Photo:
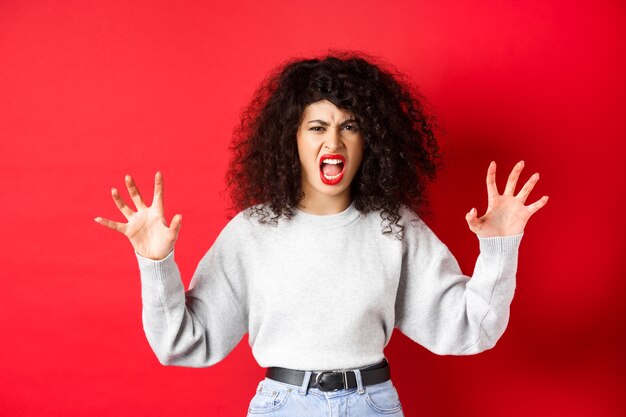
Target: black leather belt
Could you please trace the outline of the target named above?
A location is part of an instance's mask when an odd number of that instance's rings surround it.
[[[354,371],[349,370],[347,371],[334,371],[312,372],[308,387],[311,388],[317,388],[322,391],[335,391],[340,389],[357,388],[356,377]],[[367,386],[383,382],[390,379],[390,373],[389,364],[385,358],[380,363],[363,368],[359,368],[363,386]],[[266,373],[266,377],[278,381],[293,385],[301,386],[305,375],[305,371],[276,367],[268,367]]]

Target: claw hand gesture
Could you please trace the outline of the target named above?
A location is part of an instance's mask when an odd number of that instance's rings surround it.
[[[127,237],[137,253],[146,258],[157,260],[165,258],[173,249],[180,230],[182,215],[178,214],[174,216],[168,228],[164,215],[163,202],[163,181],[162,174],[158,171],[155,176],[155,184],[153,201],[150,207],[146,206],[130,174],[125,176],[125,183],[137,210],[136,212],[126,205],[116,188],[112,188],[112,198],[119,209],[129,222],[121,223],[98,217],[94,219],[99,224],[122,233]]]
[[[539,173],[534,173],[515,197],[514,193],[517,181],[524,166],[524,161],[518,162],[511,172],[503,194],[499,194],[495,180],[496,164],[492,161],[488,169],[486,181],[488,194],[488,207],[486,213],[478,219],[476,209],[472,208],[466,217],[470,230],[481,237],[508,236],[522,233],[529,218],[547,203],[549,196],[545,196],[526,207],[524,204],[529,194],[539,179]]]

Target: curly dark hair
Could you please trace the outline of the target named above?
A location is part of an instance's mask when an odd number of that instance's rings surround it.
[[[402,239],[404,227],[398,223],[401,203],[419,214],[429,210],[426,198],[426,183],[435,179],[441,157],[434,133],[435,119],[424,112],[425,102],[423,97],[405,76],[378,59],[360,52],[330,51],[327,55],[319,58],[303,59],[292,58],[279,66],[265,79],[255,93],[251,102],[243,111],[240,126],[234,129],[234,137],[229,149],[233,155],[226,177],[234,213],[246,209],[259,217],[259,222],[276,224],[281,217],[292,218],[293,209],[304,196],[301,187],[301,168],[298,156],[296,136],[306,106],[323,99],[330,101],[339,108],[353,113],[364,139],[363,158],[361,164],[350,186],[351,197],[355,200],[355,208],[364,214],[378,209],[382,219],[388,222],[381,233],[392,233],[394,224],[399,228],[398,239]]]

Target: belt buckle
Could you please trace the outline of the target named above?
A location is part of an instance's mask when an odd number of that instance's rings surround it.
[[[342,388],[336,388],[331,390],[326,387],[322,384],[324,381],[319,379],[325,374],[337,374],[335,373],[343,374],[343,379],[342,377],[343,383],[343,389],[347,389],[348,387],[347,374],[345,371],[324,371],[316,375],[316,382],[317,388],[321,390],[322,391],[336,391]]]

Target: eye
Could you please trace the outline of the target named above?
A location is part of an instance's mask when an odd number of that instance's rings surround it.
[[[353,125],[348,125],[344,127],[346,128],[350,128],[349,130],[353,131],[357,131],[358,129],[358,127]]]
[[[321,131],[319,130],[315,130],[318,129],[322,129],[324,128],[320,126],[316,126],[311,128],[308,130],[317,131]]]

